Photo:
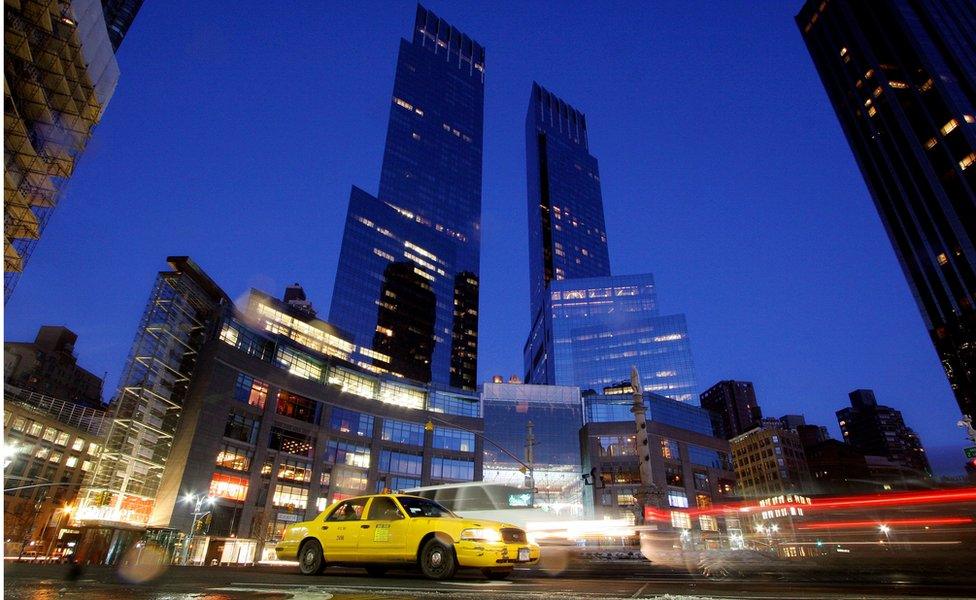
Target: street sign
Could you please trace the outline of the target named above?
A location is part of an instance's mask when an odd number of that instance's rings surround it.
[[[972,459],[972,458],[976,458],[976,446],[972,446],[974,447],[969,447],[964,449],[964,452],[967,458]]]

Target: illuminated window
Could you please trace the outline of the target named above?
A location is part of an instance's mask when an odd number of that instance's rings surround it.
[[[278,479],[306,483],[311,481],[312,467],[310,462],[293,459],[285,459],[280,462],[277,475]]]
[[[377,381],[374,379],[343,368],[333,368],[329,370],[328,383],[332,385],[336,385],[340,387],[342,392],[349,393],[368,398],[374,398],[376,394]]]
[[[943,137],[958,127],[959,123],[954,117],[948,121],[941,129],[940,132],[942,133]]]
[[[372,436],[374,416],[342,408],[337,407],[333,409],[330,418],[330,426],[332,430],[367,438]]]
[[[699,524],[702,531],[718,531],[717,519],[714,516],[702,515],[699,518]]]
[[[964,119],[966,122],[971,124],[976,123],[976,117],[973,117],[975,116],[968,114],[964,114]]]
[[[909,87],[906,83],[898,81],[889,81],[889,86],[895,89],[906,89]]]
[[[269,442],[269,448],[273,450],[277,450],[291,454],[311,458],[314,453],[314,446],[306,435],[275,426],[271,430],[271,434]]]
[[[680,460],[679,446],[677,441],[665,438],[660,439],[661,453],[663,458],[671,460]]]
[[[669,490],[668,493],[668,500],[669,506],[679,508],[688,508],[689,504],[688,499],[685,493],[681,491]]]
[[[937,259],[940,265],[944,266],[948,263],[948,259],[946,254],[945,253],[942,253],[938,254]]]
[[[962,170],[965,170],[971,166],[976,162],[976,152],[971,153],[959,161],[959,165]]]
[[[76,438],[72,446],[72,450],[81,452],[85,446],[85,440],[81,438]]]
[[[77,465],[78,459],[79,458],[71,456],[67,459],[65,464],[67,468],[73,468]]]
[[[426,395],[424,391],[393,382],[382,382],[380,388],[378,399],[382,402],[396,405],[404,408],[423,409],[425,401]]]
[[[253,454],[252,452],[244,449],[238,448],[232,445],[224,444],[223,448],[219,451],[215,462],[217,466],[237,471],[245,472],[249,469]]]
[[[414,109],[413,105],[409,103],[404,100],[395,97],[393,102],[399,106],[408,110],[412,110]]]
[[[280,484],[275,486],[272,503],[277,507],[283,507],[297,509],[304,509],[308,503],[308,489],[299,486],[283,485]]]
[[[212,478],[209,490],[209,495],[214,497],[225,498],[230,500],[243,502],[246,497],[248,489],[248,479],[241,477],[236,477],[219,473],[215,473]]]
[[[93,464],[89,461],[83,461],[81,469],[86,472],[90,470]]]
[[[359,445],[340,440],[328,440],[324,457],[326,462],[339,465],[345,465],[366,468],[370,467],[370,448],[367,446]]]
[[[933,137],[931,138],[925,142],[925,147],[930,150],[931,149],[937,145],[937,138]]]
[[[57,451],[53,451],[48,458],[49,461],[53,463],[60,463],[63,456],[63,453]]]
[[[240,373],[235,384],[234,398],[236,401],[260,408],[264,408],[269,389],[268,383],[253,378],[245,374]]]
[[[276,362],[291,374],[299,377],[316,381],[322,381],[325,369],[325,365],[320,361],[311,357],[307,354],[284,346],[278,346],[276,354]]]
[[[337,467],[332,477],[335,487],[348,491],[352,491],[361,492],[366,490],[368,485],[368,472],[364,470]]]
[[[684,487],[684,481],[682,471],[680,467],[666,466],[665,471],[665,477],[668,485],[678,487]]]
[[[48,428],[44,430],[42,438],[44,441],[53,442],[59,433],[56,429]]]
[[[696,503],[699,508],[711,508],[712,504],[711,498],[705,494],[696,494]]]
[[[877,111],[875,107],[874,106],[870,106],[868,110],[868,115],[872,117],[876,115]]]
[[[310,423],[317,424],[319,419],[321,405],[315,401],[284,390],[279,390],[277,396],[276,409],[276,414],[285,416]]]
[[[676,528],[687,529],[691,529],[691,521],[689,516],[687,513],[680,511],[671,511],[671,525]]]

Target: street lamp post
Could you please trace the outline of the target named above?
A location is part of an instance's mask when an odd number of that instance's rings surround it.
[[[181,562],[184,566],[188,564],[189,558],[190,546],[196,530],[197,524],[201,518],[211,512],[210,508],[204,511],[204,507],[212,507],[215,500],[213,497],[201,494],[188,493],[183,499],[184,502],[193,505],[192,520],[190,530],[183,548],[183,554]]]

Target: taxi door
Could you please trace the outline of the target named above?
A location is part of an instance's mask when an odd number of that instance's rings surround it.
[[[360,525],[358,549],[361,557],[365,560],[375,560],[383,562],[399,562],[409,559],[405,556],[407,531],[409,521],[391,498],[385,496],[373,497],[367,509],[366,518]]]
[[[356,498],[341,502],[321,523],[317,537],[321,540],[326,562],[352,561],[357,559],[357,549],[360,527],[363,523],[362,518],[368,498]]]

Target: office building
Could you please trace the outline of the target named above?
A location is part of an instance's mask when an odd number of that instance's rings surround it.
[[[139,387],[124,383],[105,453],[94,469],[96,489],[89,491],[75,518],[82,527],[80,556],[87,561],[110,562],[138,539],[167,537],[170,551],[186,552],[195,564],[256,562],[269,552],[287,524],[311,518],[335,500],[365,493],[455,481],[470,481],[482,478],[481,404],[478,394],[416,383],[373,371],[373,351],[354,345],[343,331],[263,292],[253,289],[239,307],[188,257],[170,257],[173,270],[161,274],[137,339],[133,362],[155,366],[154,371],[171,377],[166,382],[149,379]],[[173,390],[168,397],[150,397],[171,407],[163,421],[153,421],[154,439],[132,417],[132,398],[148,398],[148,391]],[[188,494],[215,498],[205,522],[199,522],[191,545],[178,541],[193,523],[192,507],[182,501]],[[142,472],[138,469],[152,458],[159,476],[110,480],[104,473]],[[146,338],[150,334],[169,341],[168,350],[184,349],[183,355],[159,354]],[[184,331],[188,337],[175,340],[167,335]],[[117,449],[121,440],[130,450],[123,454]]]
[[[74,403],[5,384],[4,389],[4,546],[5,556],[66,556],[78,539],[77,531],[69,526],[80,488],[101,450],[109,421],[104,410]]]
[[[418,5],[412,41],[400,41],[379,190],[376,196],[354,186],[351,193],[328,322],[350,333],[356,346],[371,348],[387,358],[375,357],[375,368],[420,381],[473,390],[476,385],[477,357],[485,51],[481,45],[430,11]]]
[[[653,275],[641,274],[551,281],[543,301],[542,324],[535,328],[524,350],[527,383],[576,386],[587,392],[600,393],[623,382],[629,385],[630,369],[636,364],[640,373],[644,390],[686,402],[692,402],[698,392],[685,315],[659,315]]]
[[[916,477],[927,477],[931,470],[923,447],[917,434],[905,424],[901,412],[888,406],[878,405],[873,391],[865,389],[853,390],[849,395],[851,407],[842,409],[835,413],[845,442],[851,445],[864,455],[883,457],[907,469],[915,471]]]
[[[526,384],[575,386],[597,393],[629,379],[631,365],[638,365],[647,391],[659,393],[681,401],[692,401],[697,391],[684,315],[660,315],[652,274],[611,276],[598,161],[589,152],[586,117],[583,113],[538,84],[533,84],[526,119],[526,141],[531,329],[522,352]]]
[[[5,4],[4,59],[5,63],[4,92],[5,204],[4,302],[8,300],[42,232],[58,203],[62,192],[115,90],[119,77],[119,68],[114,54],[141,4],[141,0],[98,1],[94,0],[25,0]]]
[[[33,342],[4,342],[4,382],[17,387],[74,403],[102,409],[102,378],[79,366],[75,349],[77,334],[62,326],[41,326]]]
[[[976,5],[970,0],[932,0],[927,2],[834,0],[807,0],[796,20],[903,270],[962,413],[976,416],[976,62],[973,58],[973,41],[976,37]]]
[[[759,426],[730,440],[732,457],[739,493],[744,498],[767,498],[790,494],[810,494],[811,480],[802,444],[796,432],[786,428],[776,419],[764,419]]]
[[[700,395],[700,405],[712,413],[716,428],[716,433],[727,439],[735,437],[755,427],[762,419],[761,409],[758,404],[752,382],[729,380],[724,380],[715,384]]]
[[[710,416],[706,410],[647,392],[644,396],[645,403],[653,485],[657,491],[653,519],[659,530],[688,532],[692,545],[713,548],[728,545],[728,536],[741,535],[739,520],[734,515],[698,514],[696,509],[709,509],[715,504],[729,501],[736,493],[728,442],[713,435]],[[585,473],[592,473],[591,485],[583,486],[583,501],[587,517],[601,519],[633,518],[635,505],[634,494],[640,484],[634,419],[630,409],[632,398],[630,394],[584,396],[586,422],[580,433],[583,469]]]
[[[804,415],[784,415],[779,419],[783,427],[796,432],[804,449],[811,447],[831,439],[829,432],[825,426],[811,424],[807,424]]]
[[[602,194],[597,159],[589,153],[585,115],[534,82],[526,118],[526,147],[529,229],[531,314],[534,322],[540,320],[544,297],[550,283],[556,280],[610,276],[610,269]]]

